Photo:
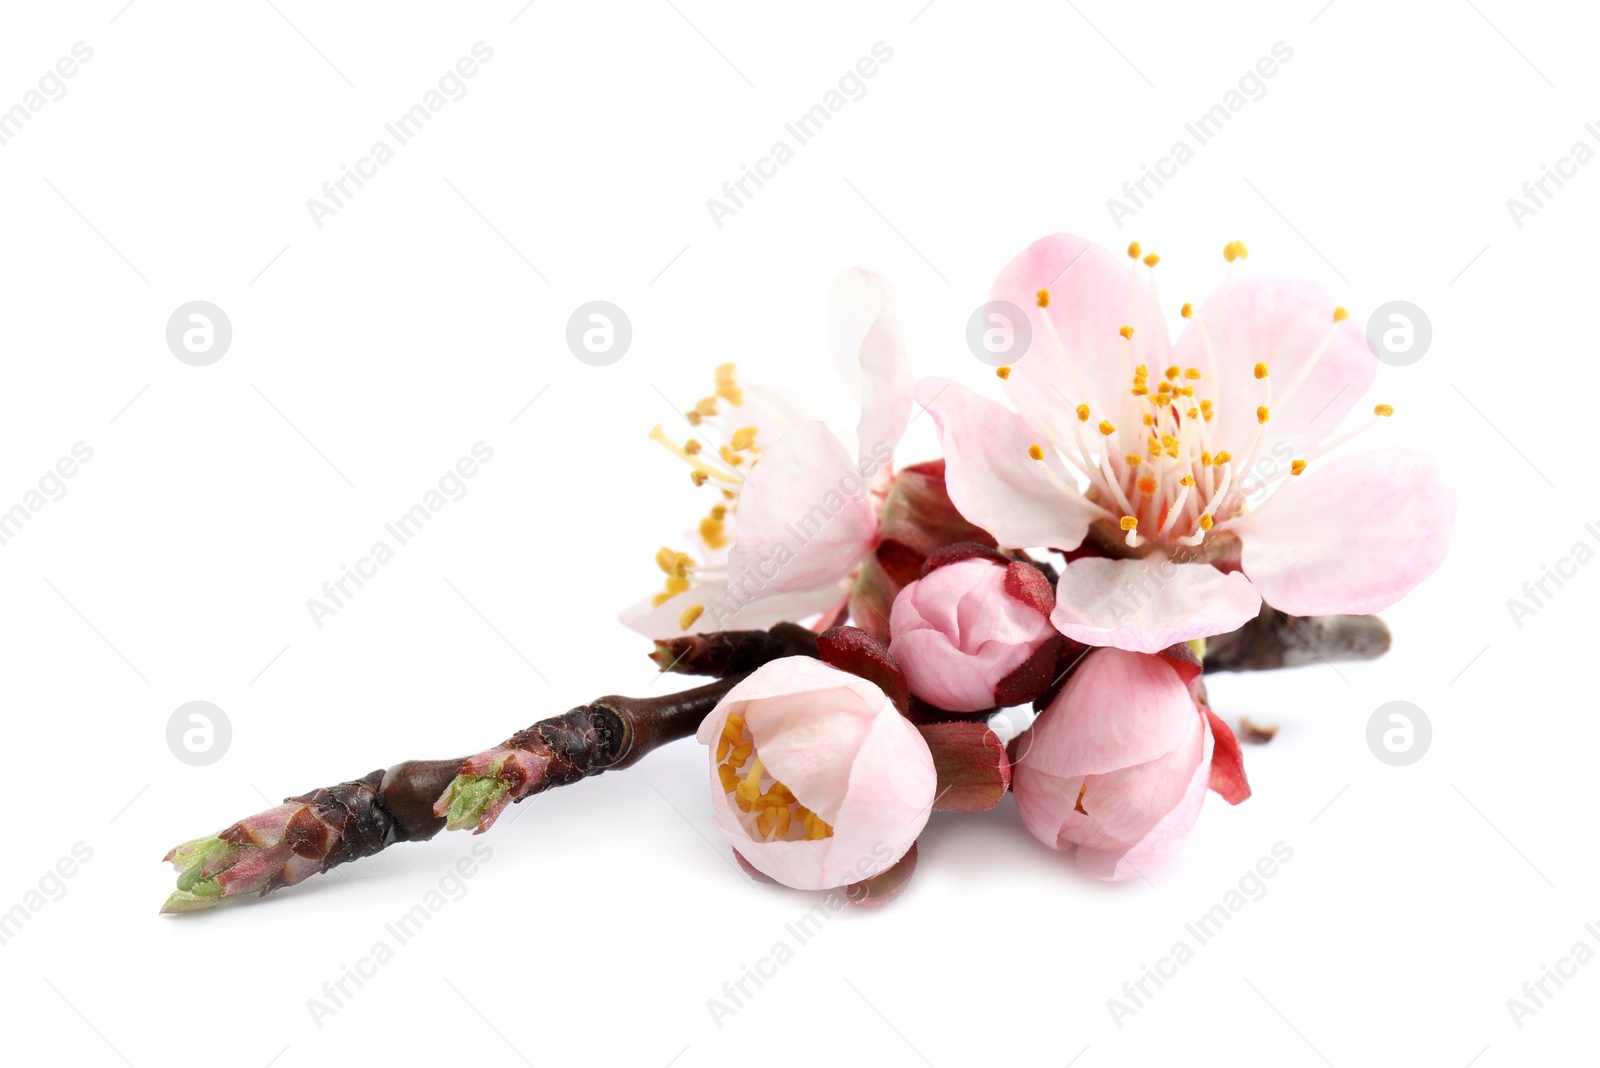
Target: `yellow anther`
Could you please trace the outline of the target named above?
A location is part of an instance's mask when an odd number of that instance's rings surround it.
[[[1133,327],[1129,325],[1125,325],[1120,328],[1119,333],[1124,339],[1131,339],[1134,333]]]
[[[1180,311],[1181,317],[1187,319],[1193,316],[1193,304],[1185,302]]]
[[[1153,415],[1149,413],[1145,413],[1142,417],[1143,426],[1150,427],[1154,425],[1155,419]]]
[[[1090,409],[1088,405],[1080,403],[1075,410],[1080,421],[1087,422],[1090,416]]]
[[[1219,467],[1228,463],[1233,459],[1230,452],[1223,450],[1216,453],[1213,459],[1213,463]]]
[[[1009,366],[1001,366],[996,369],[996,373],[997,377],[1003,380],[1008,380],[1011,374],[1012,368]]]
[[[1036,444],[1031,444],[1028,449],[1029,456],[1036,461],[1042,461],[1044,458],[1044,453],[1040,445]]]
[[[1109,436],[1115,433],[1116,428],[1115,425],[1106,420],[1102,420],[1098,426],[1099,431],[1105,436]]]
[[[1175,390],[1174,393],[1189,397],[1194,396],[1195,391],[1192,386],[1185,386]]]
[[[1163,435],[1160,442],[1161,446],[1168,450],[1173,450],[1177,448],[1179,444],[1179,439],[1171,435]]]
[[[1195,485],[1195,478],[1191,475],[1184,475],[1180,480],[1180,484],[1184,486],[1191,487]]]
[[[725,534],[725,525],[717,519],[707,516],[700,521],[698,529],[702,539],[708,548],[714,550],[722,548],[728,544]]]
[[[741,769],[753,753],[754,749],[753,744],[748,742],[742,742],[734,746],[728,759],[728,763],[736,769]]]
[[[1179,446],[1174,438],[1173,443],[1166,445],[1166,454],[1172,458],[1177,459],[1180,454]]]
[[[1212,454],[1208,451],[1203,451],[1201,455],[1200,462],[1203,467],[1211,466],[1213,459]]]
[[[735,383],[719,383],[716,389],[716,395],[726,400],[735,407],[743,404],[743,396],[742,389]]]
[[[1123,531],[1133,531],[1137,529],[1138,523],[1138,519],[1132,515],[1127,515],[1120,518],[1120,526]]]
[[[690,410],[685,413],[685,417],[691,426],[699,426],[703,421],[703,417],[699,411],[695,410]]]
[[[759,429],[751,425],[736,429],[730,439],[731,448],[735,451],[742,451],[752,448]]]
[[[1297,459],[1291,462],[1291,474],[1297,476],[1303,473],[1307,466],[1307,461],[1302,459]]]
[[[690,472],[691,480],[694,485],[698,487],[706,484],[710,477],[705,471],[696,469]]]
[[[1129,244],[1127,251],[1127,255],[1132,259],[1137,259],[1141,256],[1142,250],[1139,242],[1136,241]]]
[[[1139,364],[1135,370],[1136,377],[1143,378],[1147,377],[1149,373],[1146,364]]]
[[[1192,419],[1200,418],[1200,410],[1197,408],[1190,408],[1186,413],[1187,418]]]
[[[717,398],[713,396],[702,398],[695,403],[695,410],[703,416],[709,416],[717,414]]]
[[[1149,395],[1150,391],[1148,387],[1141,381],[1131,389],[1131,394],[1135,396],[1145,396]]]
[[[1267,378],[1269,373],[1268,365],[1263,362],[1257,362],[1254,367],[1254,377],[1259,380]]]
[[[1224,257],[1227,262],[1231,263],[1238,259],[1244,259],[1248,258],[1248,250],[1243,242],[1235,240],[1228,243],[1224,249]]]
[[[1201,409],[1209,412],[1213,405],[1213,401],[1210,399],[1202,399],[1200,402]]]
[[[1142,262],[1147,266],[1152,268],[1158,264],[1160,260],[1160,256],[1154,253],[1150,253],[1144,257]]]
[[[1124,456],[1125,462],[1131,467],[1137,467],[1142,461],[1142,457],[1134,453],[1129,453]]]
[[[1332,317],[1335,323],[1343,321],[1349,317],[1349,313],[1346,308],[1339,306],[1334,309]]]
[[[1213,516],[1209,513],[1204,513],[1199,517],[1198,525],[1202,531],[1208,531],[1213,528],[1214,522]]]
[[[1386,404],[1377,404],[1374,409],[1374,415],[1381,417],[1391,417],[1394,413],[1394,409],[1392,405]]]
[[[738,466],[744,462],[744,458],[737,455],[727,444],[719,447],[718,451],[723,460],[731,466]]]
[[[718,765],[717,772],[722,786],[725,793],[730,793],[735,790],[739,782],[735,769],[724,763]]]
[[[684,452],[689,455],[697,455],[702,449],[702,443],[697,439],[688,439],[684,445]]]
[[[710,511],[711,518],[720,522],[725,519],[728,511],[727,506],[723,504],[716,504]]]
[[[1158,383],[1158,394],[1167,394],[1171,393],[1173,388],[1168,381],[1162,381]]]
[[[1191,381],[1196,381],[1202,379],[1202,372],[1197,368],[1191,367],[1185,369],[1183,373],[1184,378]]]
[[[737,367],[735,363],[731,362],[727,362],[717,366],[714,371],[715,380],[720,383],[732,381],[735,379],[737,372]]]
[[[1256,411],[1258,423],[1263,424],[1268,423],[1270,416],[1270,410],[1268,406],[1259,406]]]
[[[731,749],[732,744],[727,737],[719,737],[716,752],[716,759],[719,763],[719,771],[720,769],[720,763],[726,759]]]
[[[679,630],[688,630],[700,617],[704,611],[704,605],[692,605],[681,614],[678,621]]]
[[[1170,380],[1174,380],[1180,376],[1181,372],[1181,368],[1176,365],[1174,365],[1167,368],[1164,373],[1165,377]]]
[[[1042,309],[1048,307],[1050,299],[1049,291],[1046,289],[1039,289],[1036,295],[1036,305]]]

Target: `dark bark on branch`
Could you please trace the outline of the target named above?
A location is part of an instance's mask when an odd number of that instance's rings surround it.
[[[1207,672],[1264,670],[1332,662],[1374,659],[1390,649],[1390,631],[1376,615],[1342,615],[1295,617],[1264,605],[1258,617],[1235,632],[1207,639],[1204,667]]]

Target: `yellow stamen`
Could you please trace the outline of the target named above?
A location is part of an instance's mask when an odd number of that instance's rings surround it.
[[[1258,406],[1257,413],[1258,423],[1263,424],[1269,422],[1270,410],[1268,406]]]
[[[1210,513],[1205,513],[1200,516],[1198,524],[1202,531],[1209,531],[1214,526],[1214,519]]]
[[[1303,473],[1307,466],[1307,461],[1302,459],[1295,459],[1291,465],[1291,474],[1297,476]]]
[[[1040,289],[1036,295],[1036,305],[1042,309],[1048,307],[1050,299],[1049,293],[1047,289]]]
[[[1040,445],[1036,444],[1031,444],[1028,449],[1029,456],[1036,461],[1042,461],[1044,458],[1044,453]]]
[[[1233,459],[1230,452],[1223,450],[1215,454],[1213,461],[1215,465],[1219,467],[1228,463]]]
[[[1132,515],[1120,517],[1120,526],[1123,531],[1133,531],[1137,529],[1138,525],[1138,519]]]
[[[1180,313],[1181,317],[1187,319],[1192,317],[1193,311],[1193,304],[1185,302],[1182,306]]]
[[[1099,431],[1105,436],[1109,436],[1115,433],[1116,428],[1115,425],[1103,419],[1098,426]]]
[[[1180,485],[1191,487],[1195,485],[1195,480],[1193,476],[1186,474],[1180,480]]]
[[[1349,313],[1346,308],[1339,306],[1334,309],[1332,318],[1335,323],[1343,321],[1349,317]]]
[[[1269,373],[1268,365],[1264,362],[1257,362],[1254,368],[1254,377],[1259,380],[1267,378]]]
[[[1126,463],[1131,467],[1137,467],[1142,461],[1142,457],[1137,454],[1129,453],[1124,458]]]
[[[1152,268],[1158,264],[1160,260],[1160,255],[1153,253],[1146,255],[1143,259],[1143,263],[1147,266]]]
[[[1119,333],[1124,339],[1131,339],[1135,330],[1130,325],[1125,325],[1120,328]]]
[[[696,604],[689,607],[679,617],[678,624],[679,630],[688,630],[704,612],[704,606]]]
[[[1202,379],[1202,372],[1197,368],[1191,367],[1185,369],[1183,373],[1184,378],[1191,381],[1196,381]]]
[[[1374,409],[1374,415],[1381,417],[1391,417],[1394,413],[1394,409],[1392,405],[1386,404],[1377,404]]]
[[[730,439],[731,448],[735,451],[743,451],[751,448],[758,433],[758,428],[751,426],[736,429]]]
[[[1090,409],[1088,405],[1080,403],[1075,410],[1078,418],[1083,422],[1087,422],[1090,416]]]
[[[1142,250],[1139,242],[1136,241],[1129,244],[1127,251],[1127,255],[1132,259],[1137,259],[1141,256]]]
[[[996,369],[997,378],[998,377],[1003,380],[1008,380],[1011,374],[1012,367],[1008,366],[1001,366]]]

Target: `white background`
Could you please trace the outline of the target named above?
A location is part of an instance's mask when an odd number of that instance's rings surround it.
[[[9,805],[0,910],[17,903],[79,841],[94,855],[0,952],[6,1060],[140,1065],[201,1058],[258,1067],[400,1057],[403,1063],[812,1064],[1158,1063],[1502,1065],[1591,1061],[1597,963],[1516,1028],[1505,1003],[1600,921],[1593,842],[1592,566],[1516,628],[1505,602],[1582,540],[1593,542],[1593,245],[1600,167],[1587,166],[1519,229],[1505,204],[1598,120],[1588,14],[1574,5],[1346,0],[1222,5],[962,2],[772,6],[673,0],[379,6],[108,0],[7,10],[0,45],[0,107],[14,103],[79,40],[94,57],[0,152],[4,389],[0,391],[0,507],[13,505],[79,440],[94,456],[0,553]],[[1332,285],[1360,320],[1386,300],[1411,300],[1432,318],[1433,348],[1414,366],[1381,369],[1375,395],[1400,411],[1365,443],[1403,442],[1443,456],[1462,494],[1453,558],[1388,617],[1396,647],[1382,662],[1212,680],[1218,710],[1282,726],[1275,742],[1245,752],[1255,798],[1234,810],[1212,797],[1184,853],[1146,882],[1094,885],[1024,832],[1009,801],[987,815],[933,817],[911,890],[889,909],[840,914],[719,1030],[705,1003],[764,955],[816,898],[746,882],[713,844],[702,750],[682,742],[628,771],[548,795],[480,840],[493,855],[431,924],[318,1028],[307,1008],[475,843],[462,834],[404,847],[248,906],[177,919],[155,915],[172,882],[164,851],[294,793],[411,757],[463,754],[594,696],[666,688],[614,614],[660,583],[650,557],[704,511],[682,468],[644,436],[705,392],[721,360],[854,422],[825,356],[824,297],[840,269],[870,265],[894,279],[916,326],[923,369],[991,388],[961,333],[1000,265],[1055,229],[1160,252],[1163,295],[1196,302],[1221,278],[1224,241],[1247,240],[1250,271],[1308,276]],[[305,604],[479,440],[495,451],[468,489],[319,630]],[[704,205],[881,40],[894,51],[867,88],[720,230]],[[467,89],[318,230],[305,205],[481,39],[494,51]],[[1121,230],[1105,205],[1281,40],[1293,60]],[[1280,840],[1294,858],[1120,1030],[1106,1006]],[[632,317],[633,348],[608,369],[578,363],[562,338],[573,308],[613,300]],[[167,750],[167,718],[189,700],[215,701],[232,720],[232,747],[217,764],[191,768]],[[1385,767],[1364,741],[1372,710],[1401,698],[1427,711],[1435,741],[1417,765]],[[212,367],[180,364],[163,337],[172,310],[200,298],[225,309],[235,339]],[[930,421],[917,421],[900,462],[933,455]]]

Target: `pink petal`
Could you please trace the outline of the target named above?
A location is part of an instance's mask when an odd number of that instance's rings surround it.
[[[1293,615],[1373,613],[1391,606],[1438,567],[1447,554],[1456,508],[1455,493],[1431,458],[1398,447],[1335,458],[1294,477],[1257,510],[1225,526],[1242,542],[1241,567],[1269,605]]]
[[[735,546],[729,553],[729,583],[736,588],[764,596],[810,590],[836,583],[851,573],[875,542],[876,518],[868,487],[845,448],[821,422],[812,421],[797,426],[767,448],[747,475],[738,503]]]
[[[1230,632],[1257,616],[1262,601],[1249,580],[1237,572],[1225,574],[1207,563],[1177,563],[1159,555],[1135,559],[1080,558],[1065,566],[1057,588],[1057,603],[1050,620],[1060,633],[1083,643],[1154,654],[1178,642]]]
[[[1253,377],[1256,363],[1267,363],[1274,393],[1263,455],[1271,454],[1276,443],[1290,460],[1331,435],[1374,382],[1377,365],[1360,328],[1350,319],[1335,325],[1331,317],[1337,301],[1326,287],[1310,281],[1251,277],[1234,282],[1210,296],[1180,337],[1174,351],[1174,363],[1202,371],[1197,393],[1215,399],[1215,417],[1209,427],[1211,440],[1241,455],[1259,428],[1256,411],[1265,402],[1264,383]],[[1330,332],[1332,336],[1308,377],[1289,396],[1284,395]],[[1201,331],[1202,321],[1215,353],[1215,370],[1221,381],[1212,381],[1212,368]]]
[[[1179,674],[1163,659],[1111,648],[1089,653],[1068,682],[1029,730],[1030,744],[1019,753],[1018,775],[1024,768],[1065,778],[1106,774],[1126,767],[1151,763],[1178,749],[1191,731],[1198,714],[1194,700]]]
[[[886,471],[889,458],[910,420],[913,385],[911,364],[900,334],[894,297],[886,282],[875,272],[855,268],[837,278],[830,297],[830,335],[835,361],[842,365],[856,364],[861,382],[861,417],[857,428],[858,458]]]
[[[1168,331],[1157,304],[1150,269],[1082,238],[1057,233],[1035,242],[1004,267],[991,289],[991,299],[1009,301],[1027,313],[1032,333],[1030,348],[1013,366],[1007,388],[1025,413],[1033,412],[1069,433],[1073,407],[1086,401],[1094,412],[1109,416],[1124,410],[1135,366],[1141,362],[1154,369],[1168,366],[1170,351]],[[1048,308],[1038,308],[1039,290],[1049,291]],[[1119,332],[1123,326],[1134,326],[1133,339],[1124,341]],[[1055,344],[1045,326],[1046,315],[1061,343]]]
[[[1081,543],[1095,514],[1080,494],[1067,490],[1046,476],[1027,450],[1041,439],[1019,416],[961,386],[943,379],[927,378],[917,385],[917,400],[937,422],[945,461],[945,485],[949,496],[964,518],[988,532],[1002,545],[1018,548],[1037,547],[1072,549]],[[1068,486],[1076,486],[1075,477],[1049,449],[1045,460]]]
[[[836,583],[814,589],[763,597],[746,601],[724,581],[698,583],[688,590],[655,606],[652,597],[644,598],[618,616],[623,625],[648,638],[660,639],[732,629],[765,629],[780,621],[797,622],[824,611],[838,603],[849,591],[845,585]],[[686,631],[678,626],[685,610],[697,605],[705,608]]]
[[[1200,760],[1181,800],[1132,846],[1121,850],[1108,850],[1079,847],[1076,860],[1079,870],[1090,877],[1114,881],[1139,877],[1167,862],[1181,849],[1199,816],[1205,798],[1213,748],[1213,739],[1210,729],[1206,725]]]

